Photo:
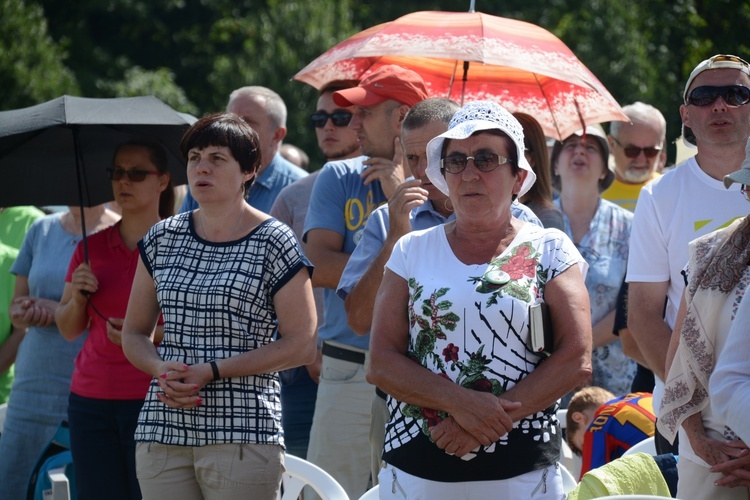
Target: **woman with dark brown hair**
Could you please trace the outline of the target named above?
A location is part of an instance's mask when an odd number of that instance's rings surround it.
[[[565,225],[562,213],[553,203],[553,189],[551,181],[551,173],[549,155],[543,130],[537,120],[530,115],[521,112],[517,112],[512,115],[517,119],[523,128],[524,138],[524,154],[533,171],[536,175],[536,180],[529,190],[519,201],[532,210],[541,221],[545,228],[554,228],[564,231]]]
[[[154,226],[138,244],[140,256],[123,331],[124,349],[129,361],[153,379],[135,431],[137,476],[145,499],[251,498],[276,499],[283,470],[283,438],[278,371],[311,363],[316,354],[316,317],[310,277],[311,267],[291,229],[245,202],[244,195],[257,174],[261,161],[258,134],[239,116],[224,113],[203,117],[186,132],[180,148],[187,159],[187,174],[191,193],[200,208],[165,220]],[[149,338],[161,311],[164,317],[164,338],[157,350]]]

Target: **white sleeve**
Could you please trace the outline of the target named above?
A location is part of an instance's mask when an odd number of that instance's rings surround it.
[[[655,196],[647,186],[641,190],[636,207],[632,224],[626,280],[628,282],[666,282],[670,280],[670,267],[667,243],[655,205]]]
[[[750,376],[750,331],[747,327],[750,323],[750,300],[743,300],[732,324],[727,341],[719,357],[715,368],[710,378],[709,390],[713,411],[744,441],[750,444]]]

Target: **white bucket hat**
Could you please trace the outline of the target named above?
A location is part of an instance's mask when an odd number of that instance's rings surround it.
[[[452,118],[447,131],[431,140],[427,146],[427,153],[428,165],[426,173],[432,184],[445,194],[449,195],[449,189],[441,168],[441,155],[445,139],[465,139],[480,131],[493,130],[499,130],[505,133],[515,144],[518,160],[518,167],[528,172],[517,197],[523,196],[535,182],[536,176],[524,155],[524,136],[522,126],[512,114],[496,103],[489,101],[473,101],[464,105]]]
[[[746,155],[740,169],[724,177],[723,181],[726,188],[728,188],[735,182],[746,186],[750,186],[750,138],[748,140],[745,151]]]

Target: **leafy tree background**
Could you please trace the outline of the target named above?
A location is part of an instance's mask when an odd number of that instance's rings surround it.
[[[125,0],[81,0],[72,3],[55,0],[0,0],[0,69],[1,109],[12,109],[36,104],[63,94],[102,97],[154,94],[180,111],[198,115],[223,109],[230,91],[242,85],[265,85],[280,93],[289,107],[288,141],[306,149],[317,166],[323,163],[307,118],[318,98],[314,89],[290,78],[323,51],[358,31],[417,10],[468,11],[470,0],[402,0],[398,2],[364,2],[356,0]],[[546,28],[562,39],[623,105],[638,100],[654,104],[667,116],[669,139],[679,136],[681,92],[689,71],[701,60],[718,52],[750,57],[746,29],[750,24],[750,1],[711,0],[503,0],[476,0],[476,11],[528,21]]]

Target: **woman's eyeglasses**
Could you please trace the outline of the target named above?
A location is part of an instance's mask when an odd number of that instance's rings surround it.
[[[657,146],[643,148],[630,145],[631,146],[623,146],[616,138],[612,137],[614,141],[619,147],[623,149],[625,156],[631,159],[637,158],[642,151],[646,157],[650,159],[655,157],[661,152],[662,148]]]
[[[325,112],[317,112],[311,115],[310,118],[312,123],[315,128],[320,128],[324,127],[329,118],[330,118],[334,126],[339,127],[343,127],[348,126],[353,115],[348,111],[336,111],[336,112],[329,114]]]
[[[700,107],[704,107],[712,105],[718,97],[722,97],[723,100],[727,105],[736,107],[744,105],[750,102],[750,88],[740,85],[730,85],[728,86],[699,86],[692,90],[688,96],[687,103]]]
[[[128,180],[132,182],[141,182],[145,180],[147,175],[158,175],[161,173],[157,171],[144,170],[140,170],[110,169],[112,168],[106,170],[110,179],[110,180],[117,181],[121,180],[123,177],[127,176]]]
[[[479,153],[474,156],[468,156],[461,154],[452,154],[441,159],[441,167],[446,171],[450,173],[455,174],[462,172],[466,167],[469,160],[473,160],[475,167],[482,172],[490,172],[498,168],[500,164],[511,163],[511,159],[492,153]]]

